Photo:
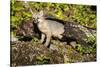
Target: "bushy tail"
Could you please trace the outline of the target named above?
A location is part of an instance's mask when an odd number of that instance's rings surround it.
[[[86,45],[89,38],[92,37],[90,38],[95,38],[96,34],[96,29],[91,28],[84,26],[81,25],[76,23],[70,22],[66,22],[65,27],[65,31],[64,35],[66,35],[63,37],[67,36],[65,37],[70,37],[75,39],[81,44],[85,44]]]

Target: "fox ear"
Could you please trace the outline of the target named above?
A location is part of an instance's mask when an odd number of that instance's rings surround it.
[[[40,17],[41,15],[41,18],[44,14],[42,10],[39,12]]]

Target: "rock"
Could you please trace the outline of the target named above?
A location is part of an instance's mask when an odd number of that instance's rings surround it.
[[[53,40],[51,45],[50,48],[45,47],[44,45],[38,42],[34,42],[34,40],[32,41],[31,42],[29,41],[30,42],[26,41],[28,42],[22,41],[18,41],[13,44],[11,42],[11,48],[12,46],[11,51],[11,59],[12,57],[11,61],[11,65],[14,67],[16,66],[35,65],[50,64],[56,64],[71,63],[82,62],[95,61],[96,57],[97,56],[94,54],[92,55],[93,54],[87,54],[89,55],[85,54],[83,55],[78,52],[74,49],[73,48],[72,46],[68,45],[66,45],[58,41],[57,42],[59,43],[53,43]],[[94,55],[95,55],[94,57],[93,55]]]

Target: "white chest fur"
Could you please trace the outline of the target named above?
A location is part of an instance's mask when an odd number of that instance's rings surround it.
[[[38,26],[39,30],[44,33],[47,33],[49,30],[47,24],[44,20],[40,19],[37,21],[39,21]]]

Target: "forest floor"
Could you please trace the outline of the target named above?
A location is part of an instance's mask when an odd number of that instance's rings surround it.
[[[36,65],[51,64],[62,64],[71,63],[86,62],[92,62],[96,61],[96,53],[83,53],[83,54],[77,51],[74,46],[68,45],[66,43],[58,41],[52,40],[52,41],[49,48],[46,47],[42,44],[38,42],[32,42],[34,41],[29,42],[25,41],[27,42],[22,41],[14,42],[11,43],[11,66],[13,67],[17,66],[30,65]]]

